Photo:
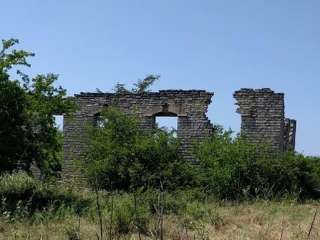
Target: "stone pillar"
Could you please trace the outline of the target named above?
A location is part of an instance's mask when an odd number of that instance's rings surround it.
[[[247,137],[250,142],[258,144],[263,143],[268,144],[275,150],[284,151],[284,93],[276,93],[267,88],[265,89],[242,89],[234,93],[234,96],[237,101],[238,108],[237,112],[241,114],[241,134]]]
[[[286,118],[284,124],[284,150],[290,151],[295,149],[295,145],[296,129],[296,120],[292,119]]]

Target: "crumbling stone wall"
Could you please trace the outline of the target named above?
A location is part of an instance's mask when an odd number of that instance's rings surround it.
[[[75,101],[78,109],[73,117],[65,116],[64,121],[64,159],[62,175],[64,181],[75,180],[77,184],[81,185],[85,184],[85,180],[83,176],[77,169],[75,165],[76,161],[82,158],[87,146],[87,125],[95,126],[99,119],[99,115],[104,107],[115,106],[127,114],[138,116],[141,120],[141,128],[147,131],[155,127],[155,118],[158,116],[174,116],[178,118],[177,135],[181,143],[180,151],[183,157],[188,161],[194,161],[191,150],[193,143],[212,135],[213,131],[213,126],[206,116],[207,109],[214,94],[203,90],[163,90],[158,92],[152,92],[139,94],[127,93],[123,94],[105,93],[82,93],[75,95]],[[276,93],[269,89],[242,89],[233,93],[238,105],[237,112],[241,114],[241,133],[245,135],[251,143],[269,143],[276,151],[294,150],[295,146],[296,121],[292,119],[285,119],[284,93]]]
[[[82,93],[75,95],[75,99],[78,109],[74,116],[64,118],[64,159],[62,176],[67,180],[75,179],[78,183],[84,179],[75,168],[73,160],[80,159],[85,151],[87,146],[87,134],[86,125],[95,125],[100,112],[104,107],[115,106],[127,114],[134,114],[141,118],[141,127],[145,130],[151,129],[155,127],[155,116],[175,116],[178,118],[177,131],[177,136],[181,142],[181,146],[180,150],[183,157],[187,160],[193,161],[191,150],[193,142],[210,136],[213,130],[213,126],[206,116],[207,109],[213,95],[212,93],[201,90],[191,90],[187,91],[181,90],[163,90],[163,91],[138,94],[127,93],[125,94],[103,93]]]
[[[241,134],[245,135],[251,143],[265,143],[270,144],[273,149],[281,151],[288,150],[294,150],[295,144],[295,140],[296,124],[295,120],[285,119],[284,93],[277,93],[267,88],[265,89],[242,89],[234,93],[234,96],[237,101],[238,108],[237,112],[241,114]]]

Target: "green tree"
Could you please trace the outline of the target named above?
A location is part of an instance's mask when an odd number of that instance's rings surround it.
[[[17,73],[22,77],[20,81],[12,79],[9,70],[19,65],[30,67],[26,59],[34,54],[21,50],[10,50],[19,41],[14,39],[2,40],[2,48],[0,52],[0,146],[0,156],[1,164],[0,171],[13,171],[18,167],[29,171],[31,163],[36,163],[44,176],[53,175],[60,167],[59,161],[61,154],[61,134],[57,129],[55,125],[54,118],[54,114],[70,114],[74,109],[74,104],[72,99],[66,97],[66,91],[61,87],[54,87],[54,83],[57,79],[57,75],[52,74],[40,75],[30,79],[29,77],[18,70]]]
[[[159,75],[155,75],[151,74],[152,75],[149,75],[143,79],[139,79],[137,83],[134,84],[135,87],[132,90],[133,93],[141,93],[148,92],[150,87],[154,84],[154,82],[160,78],[160,76]]]
[[[7,74],[8,74],[8,70],[12,68],[14,66],[20,65],[25,66],[29,66],[31,65],[27,62],[27,58],[34,55],[34,53],[29,52],[22,50],[17,50],[15,49],[8,53],[7,50],[20,42],[16,39],[10,39],[8,40],[2,40],[2,48],[0,51],[0,72]]]
[[[2,40],[2,48],[0,51],[0,156],[1,164],[0,171],[6,171],[15,169],[19,166],[24,167],[29,165],[31,160],[30,155],[32,152],[30,140],[32,138],[31,129],[26,110],[28,107],[28,103],[26,93],[20,86],[18,80],[9,80],[9,71],[13,66],[20,65],[29,66],[26,60],[28,56],[32,56],[35,54],[20,50],[14,50],[8,53],[7,50],[18,43],[18,39]]]
[[[113,89],[114,92],[118,94],[130,93],[139,94],[146,92],[149,92],[150,87],[154,84],[154,82],[160,78],[160,77],[161,76],[157,75],[149,74],[151,75],[147,75],[144,79],[140,79],[134,84],[134,88],[133,88],[130,90],[126,88],[125,84],[119,83],[117,83]]]
[[[74,103],[72,98],[66,97],[66,90],[61,87],[55,87],[54,84],[59,75],[51,74],[45,75],[38,75],[30,80],[25,76],[23,77],[24,87],[29,105],[27,112],[30,123],[32,127],[33,140],[32,143],[36,154],[33,157],[34,161],[41,170],[44,176],[53,175],[62,169],[60,164],[62,147],[62,134],[55,125],[54,115],[58,115],[69,114],[73,112],[75,108]]]
[[[269,199],[291,195],[295,197],[319,196],[318,190],[320,185],[319,172],[320,161],[311,159],[302,155],[292,152],[281,153],[272,151],[267,145],[254,145],[249,143],[242,136],[232,137],[232,131],[225,131],[221,128],[216,128],[215,134],[209,139],[198,145],[196,149],[196,155],[199,160],[199,167],[202,174],[203,186],[206,186],[209,192],[219,198],[236,200],[240,199],[260,197]]]
[[[19,164],[24,163],[29,165],[31,160],[30,156],[31,148],[30,140],[31,138],[30,125],[27,114],[25,110],[28,106],[26,94],[16,81],[9,81],[8,75],[4,72],[0,72],[0,149],[1,171],[6,171],[18,168]]]
[[[95,187],[110,190],[135,190],[141,188],[156,188],[163,184],[166,189],[173,189],[181,187],[186,187],[191,184],[193,180],[192,175],[193,173],[191,165],[185,162],[178,154],[179,143],[172,133],[157,129],[152,132],[147,133],[142,131],[139,126],[139,122],[137,117],[129,116],[116,109],[108,107],[102,114],[102,120],[98,127],[91,129],[89,149],[87,155],[85,167],[91,184]]]

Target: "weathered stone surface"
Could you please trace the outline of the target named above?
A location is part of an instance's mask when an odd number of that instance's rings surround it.
[[[74,160],[82,158],[87,146],[87,125],[94,126],[99,119],[99,115],[104,107],[115,106],[127,114],[138,116],[141,120],[141,128],[147,131],[155,127],[155,116],[175,116],[178,118],[177,135],[181,143],[180,151],[183,157],[188,161],[194,160],[191,150],[193,143],[211,136],[213,132],[213,126],[206,116],[207,109],[214,94],[203,90],[161,90],[163,91],[138,94],[127,93],[125,94],[103,93],[82,93],[75,95],[75,99],[78,109],[73,117],[64,116],[64,159],[62,176],[63,180],[76,182],[76,184],[83,185],[85,180],[83,175],[76,169]],[[284,106],[284,93],[276,93],[271,90],[267,89],[242,89],[233,93],[238,105],[237,112],[241,114],[241,133],[247,136],[250,142],[255,143],[269,143],[276,151],[294,150],[295,144],[296,121],[291,119],[285,119]]]
[[[295,150],[295,146],[296,128],[296,120],[292,119],[286,118],[284,124],[284,150]]]
[[[104,107],[115,106],[129,115],[134,114],[141,118],[141,128],[145,130],[151,129],[155,127],[155,116],[177,116],[178,120],[177,131],[177,136],[181,142],[181,146],[180,150],[183,157],[187,160],[193,161],[191,150],[193,142],[208,137],[212,134],[213,127],[206,115],[207,110],[212,98],[213,94],[202,90],[161,90],[163,91],[139,94],[89,93],[82,93],[75,95],[75,98],[78,109],[73,118],[67,117],[64,118],[64,152],[63,177],[66,179],[76,179],[77,182],[84,180],[74,166],[74,160],[83,157],[87,144],[86,138],[87,133],[86,126],[95,124],[98,116]]]
[[[281,151],[288,150],[294,150],[295,144],[295,135],[296,121],[289,119],[285,120],[284,93],[277,93],[267,88],[263,89],[242,89],[234,93],[234,96],[237,101],[238,108],[237,112],[241,114],[241,134],[245,135],[251,143],[265,143],[270,144],[273,149]]]

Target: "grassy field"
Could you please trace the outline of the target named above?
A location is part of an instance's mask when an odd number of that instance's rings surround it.
[[[231,239],[235,240],[254,239],[276,240],[285,239],[320,239],[320,216],[316,213],[317,209],[320,205],[318,202],[311,202],[300,204],[294,201],[268,202],[270,201],[260,201],[241,203],[211,203],[207,206],[214,211],[213,212],[209,221],[202,221],[201,218],[190,218],[171,214],[163,216],[163,229],[164,239],[188,240],[195,239]],[[100,231],[100,225],[89,219],[89,217],[84,216],[80,218],[72,214],[68,215],[62,219],[57,219],[49,217],[44,214],[39,216],[37,220],[32,223],[25,219],[19,221],[9,222],[2,218],[0,224],[0,239],[32,239],[55,240],[66,239],[70,240],[75,239],[99,239]],[[143,234],[132,233],[130,234],[114,234],[111,239],[156,239],[155,233],[158,229],[158,219],[151,217],[152,219],[149,223],[147,232]],[[103,232],[105,239],[110,239],[108,235],[108,227],[104,226]],[[104,221],[109,222],[105,218]]]

